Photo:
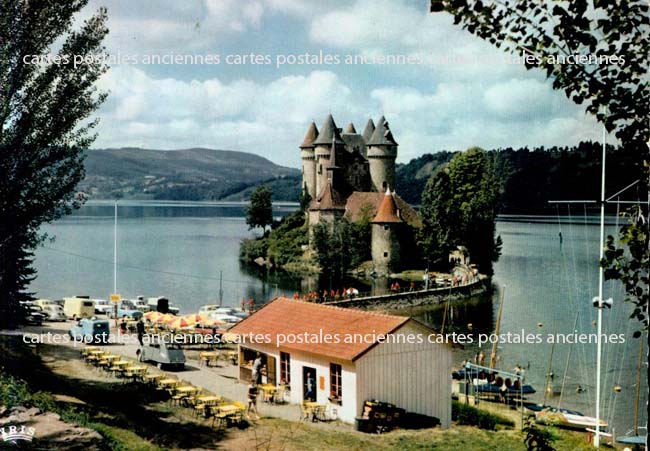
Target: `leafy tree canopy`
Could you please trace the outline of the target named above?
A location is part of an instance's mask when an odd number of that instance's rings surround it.
[[[84,175],[83,163],[84,152],[94,140],[93,128],[97,122],[88,118],[105,99],[106,94],[97,91],[94,84],[105,71],[105,52],[101,42],[108,31],[105,24],[107,17],[106,9],[101,8],[77,30],[72,29],[74,14],[87,4],[87,0],[63,0],[55,2],[42,0],[0,0],[0,297],[0,321],[2,326],[13,326],[21,317],[20,301],[31,299],[25,288],[36,275],[32,267],[33,250],[44,238],[39,232],[39,227],[68,213],[84,199],[75,197],[75,187]],[[63,42],[52,58],[48,58],[55,42]]]
[[[272,190],[268,187],[263,185],[256,188],[254,192],[251,194],[250,205],[247,210],[246,215],[246,223],[250,229],[261,227],[266,233],[266,227],[272,225],[273,221],[272,206]]]

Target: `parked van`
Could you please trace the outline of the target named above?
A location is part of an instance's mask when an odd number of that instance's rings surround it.
[[[64,298],[64,312],[68,318],[76,319],[83,318],[89,318],[95,315],[95,303],[87,296],[74,296],[76,297]]]
[[[110,334],[109,321],[104,319],[90,318],[84,318],[79,320],[77,324],[70,329],[69,334],[75,341],[92,342],[108,343]]]

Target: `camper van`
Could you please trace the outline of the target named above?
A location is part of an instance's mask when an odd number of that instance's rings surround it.
[[[64,298],[64,312],[68,318],[76,319],[93,317],[95,313],[95,303],[87,296],[76,296],[74,297]]]

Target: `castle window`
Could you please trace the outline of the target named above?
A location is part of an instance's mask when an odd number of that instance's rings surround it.
[[[322,164],[319,164],[318,174],[322,174]]]
[[[388,257],[388,252],[384,252],[383,255],[384,257]]]
[[[382,188],[384,191],[387,187],[387,182],[385,181],[383,182],[382,183]]]
[[[388,230],[389,228],[389,226],[388,225],[384,225],[384,230]]]

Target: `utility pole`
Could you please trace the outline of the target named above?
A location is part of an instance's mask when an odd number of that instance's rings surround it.
[[[223,289],[222,284],[223,280],[222,275],[223,277],[223,272],[224,271],[220,270],[220,274],[219,297],[219,306],[222,307],[223,303]]]

